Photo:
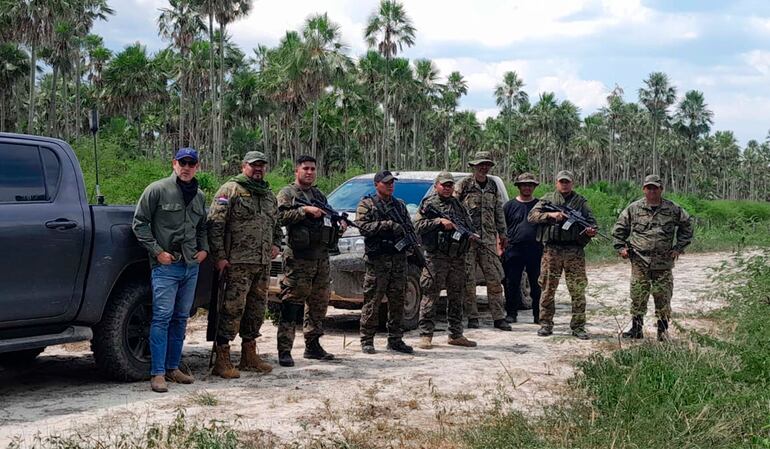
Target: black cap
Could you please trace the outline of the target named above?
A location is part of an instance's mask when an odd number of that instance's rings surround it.
[[[392,173],[388,170],[384,170],[379,172],[375,175],[374,180],[375,183],[382,182],[386,183],[392,180],[398,180],[398,178],[394,177]]]

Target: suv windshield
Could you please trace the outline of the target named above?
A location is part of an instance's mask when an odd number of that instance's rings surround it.
[[[362,197],[376,193],[372,179],[354,179],[346,182],[333,191],[328,198],[328,202],[335,210],[342,211],[355,211]],[[395,185],[394,196],[402,200],[406,203],[408,211],[412,214],[416,212],[420,202],[426,194],[432,185],[432,180],[427,180],[403,179],[396,181]]]

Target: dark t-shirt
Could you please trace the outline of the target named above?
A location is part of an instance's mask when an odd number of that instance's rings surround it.
[[[539,201],[536,198],[529,202],[521,202],[514,198],[505,203],[503,208],[507,229],[508,246],[524,243],[532,244],[536,243],[537,226],[528,222],[527,217],[529,213]]]

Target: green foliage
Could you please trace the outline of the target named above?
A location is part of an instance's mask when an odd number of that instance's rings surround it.
[[[597,354],[578,364],[579,373],[570,381],[575,395],[544,410],[542,416],[528,418],[516,412],[501,417],[493,423],[468,431],[466,441],[474,448],[509,448],[513,447],[552,448],[574,447],[587,448],[668,448],[677,447],[700,448],[770,448],[770,329],[765,320],[770,312],[770,254],[739,259],[737,271],[723,269],[714,275],[721,281],[722,289],[716,293],[728,300],[728,307],[720,316],[719,336],[707,336],[692,332],[693,341],[667,344],[645,343],[607,355]],[[724,332],[734,326],[734,332]]]

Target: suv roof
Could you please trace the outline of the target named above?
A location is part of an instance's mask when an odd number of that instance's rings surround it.
[[[392,171],[393,175],[398,178],[406,180],[414,179],[415,180],[428,180],[433,181],[440,172],[441,171]],[[373,180],[375,173],[362,174],[350,179],[368,179]],[[471,175],[467,172],[450,172],[456,178],[462,178]]]

